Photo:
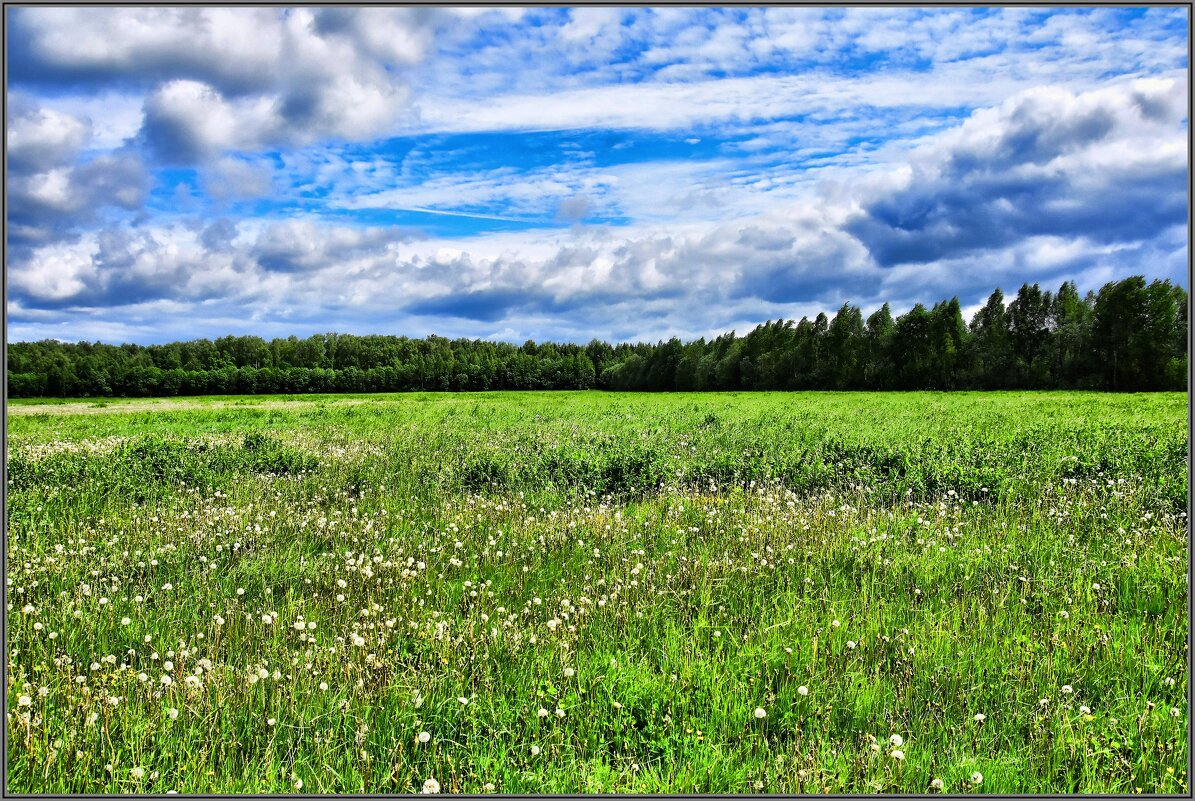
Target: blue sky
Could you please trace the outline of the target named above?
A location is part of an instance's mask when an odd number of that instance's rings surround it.
[[[8,334],[13,341],[47,338],[146,343],[246,333],[268,337],[331,331],[570,341],[687,339],[835,309],[847,300],[870,310],[887,301],[898,311],[955,295],[970,312],[998,285],[1009,295],[1022,283],[1075,281],[1083,291],[1137,272],[1186,284],[1188,17],[1184,8],[530,8],[90,8],[8,8],[7,244]]]

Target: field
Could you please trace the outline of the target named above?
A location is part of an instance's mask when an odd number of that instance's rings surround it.
[[[8,789],[12,792],[679,792],[1188,793],[1187,396],[1183,394],[998,393],[625,395],[610,393],[494,393],[11,403],[8,421]]]

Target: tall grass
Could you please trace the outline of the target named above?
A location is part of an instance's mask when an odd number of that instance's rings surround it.
[[[766,394],[696,395],[523,394],[326,397],[299,401],[216,399],[138,411],[45,412],[9,416],[9,790],[23,792],[415,792],[433,778],[443,792],[928,792],[1067,792],[1187,792],[1186,397],[1067,394]]]

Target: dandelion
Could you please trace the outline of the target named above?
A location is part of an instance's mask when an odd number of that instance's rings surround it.
[[[566,678],[572,678],[575,674],[575,670],[570,667],[565,668],[563,673]]]
[[[166,675],[162,675],[160,681],[163,686],[167,686],[171,685],[173,680],[170,676]]]
[[[149,679],[148,674],[144,672],[139,672],[137,676],[138,681],[143,683]]]
[[[559,718],[564,718],[566,713],[562,708],[557,708],[555,711],[556,716]]]
[[[143,778],[145,772],[143,768],[139,767],[135,767],[131,769],[130,773],[133,778],[139,780]]]
[[[174,666],[172,661],[168,660],[163,663],[163,669],[167,671],[173,670]]]
[[[425,744],[429,742],[431,737],[430,733],[426,731],[420,731],[417,736],[417,742],[421,744]]]
[[[302,778],[296,778],[293,785],[296,790],[301,790],[304,785]]]
[[[1085,705],[1081,705],[1079,708],[1080,713],[1084,715],[1091,715],[1091,709]]]
[[[1176,718],[1181,715],[1181,711],[1176,707],[1172,707],[1170,710],[1170,716]]]
[[[544,708],[539,708],[537,714],[540,719],[545,718],[549,716],[548,710]]]
[[[756,708],[754,712],[755,719],[762,719],[766,717],[766,711],[762,708]]]
[[[807,686],[802,685],[797,688],[797,694],[803,697],[808,696],[809,690]]]
[[[894,761],[900,762],[904,760],[905,756],[904,751],[897,749],[891,750],[890,756]]]
[[[975,786],[977,786],[981,784],[983,780],[983,776],[981,772],[976,771],[971,774],[970,779],[970,783]]]
[[[939,778],[934,778],[930,783],[930,788],[932,791],[939,792],[943,791],[944,787],[944,782]]]
[[[1043,708],[1047,707],[1049,703],[1049,699],[1044,697],[1039,700],[1039,705]]]
[[[1070,685],[1063,685],[1061,688],[1061,692],[1064,694],[1073,694],[1073,687]]]
[[[836,629],[840,627],[842,623],[838,620],[836,619],[832,621],[831,626]]]
[[[329,686],[326,682],[321,682],[319,685],[319,689],[322,691],[327,691],[327,690]]]
[[[18,700],[18,706],[23,707],[30,707],[32,704],[32,700],[30,696],[26,695],[21,695]]]
[[[894,748],[898,748],[902,746],[904,741],[902,736],[898,734],[892,734],[889,740],[891,744]]]
[[[850,650],[854,650],[857,646],[856,642],[852,640],[848,640],[846,643],[846,647]]]
[[[425,794],[438,794],[440,791],[440,785],[436,779],[432,778],[428,778],[423,784],[422,791]]]
[[[353,635],[352,640],[353,645],[357,647],[361,647],[365,645],[365,639],[358,635]]]
[[[263,614],[261,617],[261,622],[266,625],[272,625],[273,621],[272,615],[267,614]]]
[[[541,751],[538,745],[532,745],[530,751],[532,756],[536,756],[540,754]]]
[[[179,713],[179,709],[171,707],[168,711],[168,717],[172,720],[177,720]]]
[[[121,625],[126,626],[130,625],[131,624],[131,620],[130,618],[126,616],[127,617],[122,617],[121,621]]]
[[[467,705],[469,703],[469,699],[464,697],[458,697],[457,699],[459,703],[463,705]]]
[[[267,721],[267,725],[271,727],[275,726],[277,721],[276,720],[276,719],[271,717]]]
[[[974,722],[982,724],[986,720],[986,716],[982,713],[977,713],[974,717]]]

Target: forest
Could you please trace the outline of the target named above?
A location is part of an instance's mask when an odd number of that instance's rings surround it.
[[[1081,295],[1070,281],[1053,293],[1025,283],[1009,303],[998,288],[967,324],[956,297],[894,317],[887,304],[864,319],[860,308],[845,303],[832,318],[768,321],[741,337],[732,332],[711,339],[613,345],[596,339],[586,345],[526,342],[521,346],[495,341],[328,333],[266,341],[256,336],[231,336],[157,345],[45,342],[11,342],[7,352],[7,397],[161,397],[185,395],[356,392],[601,389],[624,391],[1074,389],[1121,391],[1185,390],[1187,385],[1187,290],[1170,282],[1133,276]]]

